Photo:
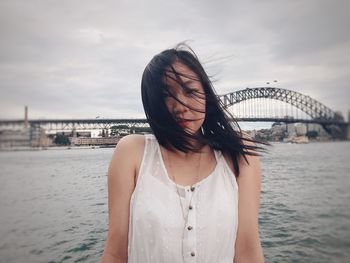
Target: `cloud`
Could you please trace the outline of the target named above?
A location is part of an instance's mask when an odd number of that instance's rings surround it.
[[[350,7],[347,1],[229,1],[179,1],[175,2],[153,1],[132,2],[128,1],[27,1],[13,0],[0,2],[0,32],[2,40],[0,44],[0,56],[1,118],[22,118],[24,105],[29,105],[29,114],[31,118],[45,117],[50,118],[70,117],[75,118],[102,116],[107,117],[144,117],[140,94],[140,84],[142,72],[149,60],[157,53],[187,39],[203,62],[209,74],[219,81],[214,84],[219,94],[248,87],[261,86],[268,82],[278,78],[278,87],[304,92],[336,110],[341,110],[345,115],[349,105],[345,98],[348,94],[347,84],[350,80],[350,60],[346,54],[350,47],[349,20],[346,12]]]

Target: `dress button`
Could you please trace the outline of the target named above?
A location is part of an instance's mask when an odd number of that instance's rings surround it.
[[[189,205],[189,209],[192,210],[193,209],[192,205]]]
[[[190,190],[193,192],[195,189],[195,187],[193,186],[191,186]]]
[[[195,255],[195,253],[193,252],[191,252],[191,256],[194,257]]]
[[[192,230],[194,228],[192,226],[188,226],[188,230]]]

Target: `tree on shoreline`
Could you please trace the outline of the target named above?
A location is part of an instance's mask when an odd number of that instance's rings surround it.
[[[71,143],[68,137],[68,136],[61,134],[57,134],[54,140],[54,143],[58,145],[70,145]]]

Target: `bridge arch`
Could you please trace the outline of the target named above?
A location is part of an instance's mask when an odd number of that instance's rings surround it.
[[[290,90],[272,87],[258,87],[254,88],[248,88],[241,90],[218,96],[221,100],[226,108],[246,100],[258,98],[263,98],[276,100],[284,102],[290,104],[295,107],[299,109],[308,115],[315,120],[332,120],[343,121],[343,117],[338,115],[331,109],[320,102],[314,99],[309,96]]]

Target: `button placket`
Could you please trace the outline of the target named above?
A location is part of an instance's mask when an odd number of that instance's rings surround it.
[[[191,204],[188,203],[188,215],[187,219],[188,219],[186,224],[184,236],[184,256],[186,260],[186,262],[196,262],[197,255],[196,232],[196,206],[194,205],[196,201],[196,197],[195,193],[197,189],[191,190],[190,186],[187,190],[188,190],[188,202],[191,200],[191,196],[193,195]]]

